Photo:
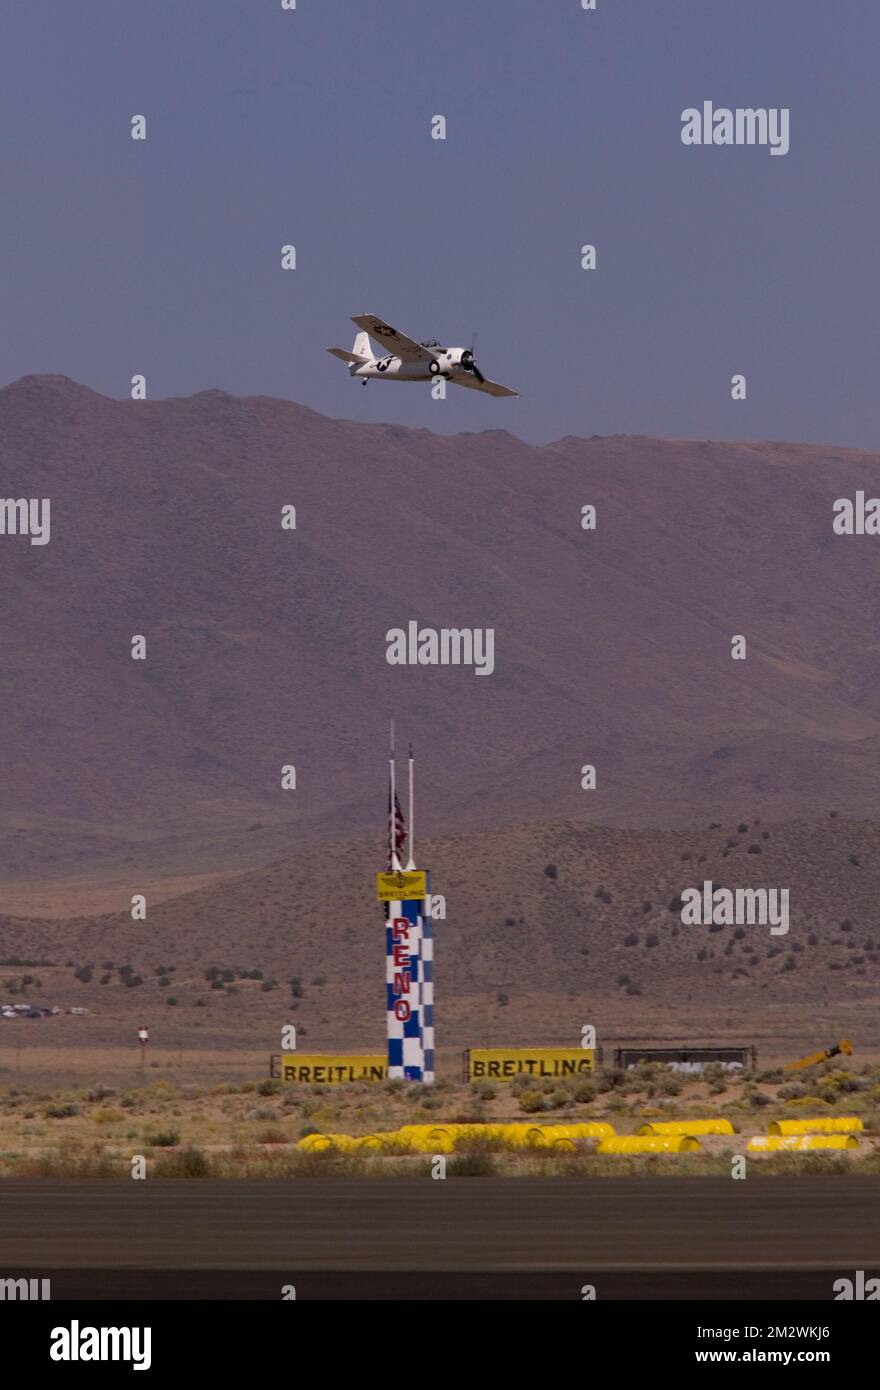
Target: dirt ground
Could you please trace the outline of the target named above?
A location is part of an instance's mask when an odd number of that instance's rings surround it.
[[[620,1134],[633,1133],[650,1119],[729,1118],[736,1133],[702,1140],[702,1152],[660,1159],[682,1171],[729,1171],[731,1154],[744,1152],[749,1136],[764,1133],[772,1119],[855,1114],[864,1124],[857,1150],[811,1155],[758,1156],[754,1161],[773,1171],[874,1171],[880,1161],[880,1064],[842,1058],[794,1075],[771,1065],[733,1078],[716,1070],[701,1078],[685,1078],[655,1064],[625,1073],[604,1066],[593,1075],[562,1079],[519,1078],[511,1083],[468,1083],[454,1075],[458,1055],[452,1050],[440,1059],[440,1081],[433,1087],[407,1083],[287,1084],[270,1078],[266,1053],[151,1049],[143,1056],[132,1049],[21,1049],[17,1067],[8,1047],[0,1055],[0,1176],[125,1176],[133,1154],[142,1154],[170,1176],[205,1175],[220,1163],[223,1176],[250,1176],[276,1171],[279,1161],[316,1163],[296,1146],[310,1132],[362,1135],[416,1123],[529,1121],[539,1125],[604,1119]],[[478,1152],[461,1155],[461,1162],[501,1164],[497,1171],[570,1170],[572,1157],[594,1163],[596,1171],[638,1171],[644,1160],[592,1159],[586,1152],[560,1160],[547,1155],[493,1156]],[[380,1171],[391,1159],[360,1159],[357,1171]]]

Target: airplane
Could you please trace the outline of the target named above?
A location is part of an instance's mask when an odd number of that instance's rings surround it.
[[[482,391],[497,397],[518,396],[518,392],[485,378],[475,363],[473,348],[443,347],[438,340],[418,342],[401,333],[373,314],[365,314],[351,319],[360,330],[350,351],[335,347],[327,348],[329,353],[349,364],[350,376],[360,378],[364,386],[370,378],[413,382],[430,381],[439,376],[457,385]],[[388,350],[388,355],[376,358],[370,342],[371,337]]]

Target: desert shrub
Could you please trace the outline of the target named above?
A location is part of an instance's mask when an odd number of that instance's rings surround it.
[[[626,1083],[627,1077],[626,1072],[619,1068],[603,1068],[599,1074],[597,1081],[598,1090],[603,1093],[610,1092],[617,1088],[621,1087]]]
[[[664,1069],[657,1078],[654,1084],[657,1094],[671,1096],[679,1095],[683,1088],[683,1083],[680,1077],[668,1069]]]
[[[763,1108],[773,1103],[773,1098],[766,1093],[756,1090],[748,1094],[747,1099],[752,1108],[757,1109]]]
[[[260,1131],[255,1137],[257,1143],[264,1144],[281,1144],[289,1142],[289,1136],[277,1126],[270,1126]]]
[[[471,1092],[478,1098],[485,1101],[494,1099],[496,1092],[496,1088],[489,1082],[482,1080],[471,1082]]]
[[[206,1178],[210,1176],[210,1164],[206,1155],[200,1150],[194,1147],[162,1155],[153,1167],[154,1177],[173,1178]]]
[[[175,1148],[180,1142],[180,1135],[177,1131],[171,1130],[157,1132],[147,1136],[145,1142],[152,1147],[169,1148]]]
[[[456,1177],[484,1177],[493,1175],[496,1171],[496,1161],[492,1154],[485,1152],[453,1154],[447,1160],[447,1174]]]
[[[587,1104],[595,1100],[597,1093],[597,1088],[595,1082],[591,1080],[582,1080],[576,1084],[573,1093],[573,1097],[576,1102],[580,1104]]]
[[[550,879],[556,879],[558,875],[556,864],[551,863],[546,865],[543,872],[546,877]]]
[[[535,1113],[545,1108],[545,1101],[544,1096],[541,1092],[532,1090],[525,1090],[519,1096],[519,1104],[521,1109],[526,1113]]]

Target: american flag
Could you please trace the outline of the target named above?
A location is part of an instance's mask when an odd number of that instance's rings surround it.
[[[404,852],[407,840],[407,830],[399,799],[395,792],[394,799],[394,843],[392,847],[391,816],[391,791],[389,785],[388,816],[388,870],[391,871],[393,867],[393,852],[396,851],[399,863],[403,865],[405,858]]]

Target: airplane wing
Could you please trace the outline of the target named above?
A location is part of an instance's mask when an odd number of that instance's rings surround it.
[[[512,389],[485,378],[481,382],[470,372],[456,372],[452,378],[454,384],[481,391],[496,397],[510,397],[519,396],[520,393]]]
[[[405,361],[430,362],[436,354],[395,329],[374,315],[366,314],[351,319],[355,325],[365,331],[388,351]]]

